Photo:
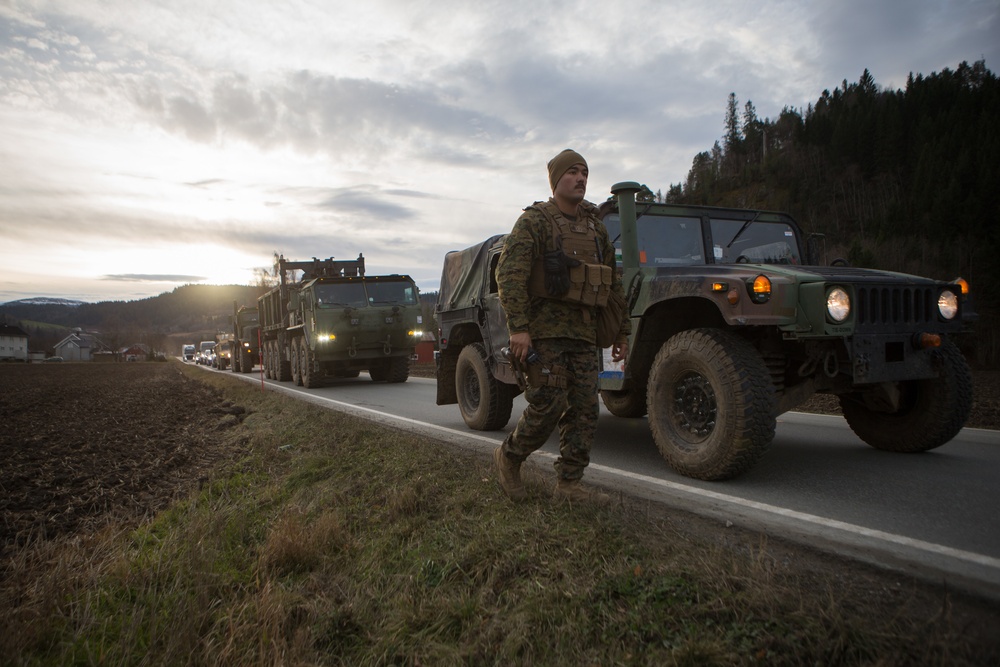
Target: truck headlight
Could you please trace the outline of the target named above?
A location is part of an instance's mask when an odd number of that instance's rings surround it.
[[[850,314],[851,308],[850,298],[847,292],[842,288],[838,287],[834,287],[827,292],[827,313],[832,321],[839,324],[845,321]]]
[[[938,308],[940,313],[944,319],[949,320],[953,319],[958,314],[958,304],[959,300],[957,295],[951,289],[945,289],[939,294],[938,303]]]
[[[416,337],[421,337],[423,334],[423,332],[419,330],[410,330],[409,332],[408,330],[408,335]]]

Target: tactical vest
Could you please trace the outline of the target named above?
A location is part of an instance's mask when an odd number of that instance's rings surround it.
[[[542,257],[535,258],[527,286],[529,295],[591,306],[603,307],[607,304],[612,282],[612,268],[603,264],[594,217],[581,207],[581,217],[575,221],[569,221],[552,201],[535,203],[527,208],[539,210],[550,224],[550,242],[547,246],[548,250],[560,248],[568,256],[578,260],[580,264],[569,269],[570,290],[563,296],[552,296],[545,288],[545,275]]]

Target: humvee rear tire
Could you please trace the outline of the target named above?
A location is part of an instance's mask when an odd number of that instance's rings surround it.
[[[776,421],[774,413],[774,390],[767,367],[756,351],[747,341],[727,331],[714,329],[693,329],[678,333],[665,342],[654,359],[647,388],[647,405],[651,432],[659,450],[670,466],[683,475],[704,480],[720,480],[735,477],[752,467],[766,451],[774,436]]]
[[[389,361],[387,380],[390,383],[401,383],[407,381],[409,373],[409,357],[392,357]]]
[[[944,340],[938,351],[939,378],[907,381],[898,383],[900,405],[895,412],[878,411],[867,404],[862,395],[854,393],[840,396],[840,403],[845,419],[856,435],[869,445],[879,450],[910,453],[927,451],[943,445],[955,437],[968,420],[972,403],[972,383],[970,370],[962,354],[950,340]]]
[[[638,418],[647,415],[647,388],[634,386],[624,390],[603,390],[599,393],[605,406],[612,415],[623,418]]]
[[[497,430],[505,427],[511,417],[513,398],[513,393],[507,384],[497,381],[488,368],[485,348],[482,343],[472,343],[462,348],[457,362],[455,375],[458,403],[464,420],[469,427],[475,430]]]

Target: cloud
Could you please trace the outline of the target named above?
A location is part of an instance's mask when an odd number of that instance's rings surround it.
[[[208,278],[204,276],[200,276],[176,274],[112,274],[101,276],[99,280],[125,282],[178,283],[195,283],[207,280]]]

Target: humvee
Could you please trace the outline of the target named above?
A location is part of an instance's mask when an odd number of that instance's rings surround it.
[[[637,202],[638,183],[617,183],[599,213],[615,245],[632,323],[628,357],[623,365],[611,363],[609,350],[595,351],[602,359],[599,387],[604,406],[614,415],[626,418],[647,417],[653,439],[668,464],[681,474],[710,481],[730,478],[745,472],[762,457],[774,436],[777,416],[800,405],[816,393],[836,395],[850,429],[873,448],[898,452],[921,452],[949,442],[967,422],[972,400],[970,370],[953,339],[974,320],[965,280],[941,281],[911,275],[849,266],[842,259],[820,266],[820,235],[806,238],[795,220],[781,212]],[[467,249],[446,255],[436,312],[440,328],[440,352],[437,365],[438,405],[457,403],[468,426],[482,430],[501,429],[507,424],[518,389],[515,373],[501,351],[508,343],[506,319],[498,300],[495,270],[505,237],[501,234]]]

